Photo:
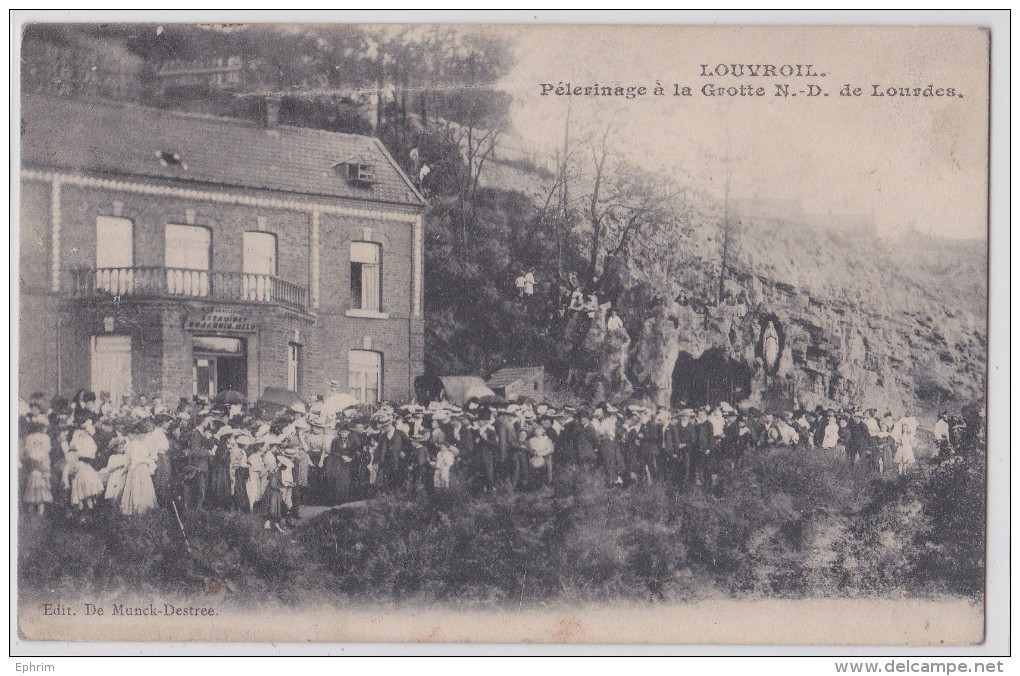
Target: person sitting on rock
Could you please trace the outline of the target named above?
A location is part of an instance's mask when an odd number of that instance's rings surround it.
[[[528,270],[523,277],[524,281],[523,296],[529,297],[534,295],[535,290],[536,280],[532,270]]]
[[[570,300],[568,309],[574,311],[583,311],[586,309],[585,304],[585,297],[583,291],[579,288],[574,288],[570,294]]]
[[[521,274],[516,277],[514,284],[517,291],[518,298],[523,298],[525,294],[526,283],[526,278],[524,274]]]
[[[624,324],[615,309],[611,309],[607,317],[607,323],[606,327],[609,332],[624,330]]]

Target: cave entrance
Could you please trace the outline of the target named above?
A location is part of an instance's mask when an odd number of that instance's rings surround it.
[[[696,358],[686,352],[681,352],[674,367],[673,378],[672,405],[677,406],[681,401],[692,407],[708,405],[713,406],[722,401],[734,404],[749,397],[751,393],[752,369],[743,362],[731,359],[721,348],[711,348]]]

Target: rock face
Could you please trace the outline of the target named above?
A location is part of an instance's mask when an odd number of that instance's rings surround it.
[[[673,368],[679,356],[682,336],[680,320],[681,306],[675,303],[658,306],[653,315],[644,321],[639,337],[635,344],[632,371],[635,392],[640,396],[658,405],[670,406],[673,383]]]
[[[607,330],[607,313],[610,308],[609,304],[600,306],[599,311],[591,323],[583,342],[583,350],[593,357],[594,370],[588,372],[584,388],[586,396],[593,401],[625,399],[633,393],[633,387],[627,375],[631,344],[631,340],[625,329]]]
[[[751,376],[745,405],[767,408],[825,405],[859,405],[884,409],[929,411],[942,407],[956,408],[983,395],[986,345],[984,330],[973,317],[954,316],[948,308],[938,317],[929,310],[894,315],[872,311],[844,302],[822,301],[790,285],[772,282],[748,274],[734,280],[735,291],[725,304],[709,308],[672,303],[659,307],[645,320],[631,350],[631,371],[636,395],[663,406],[670,403],[678,354],[685,353],[696,358],[710,350],[720,350],[729,360],[748,366]],[[764,336],[771,321],[776,331],[778,359],[771,365]],[[681,368],[689,368],[690,361],[681,360]]]

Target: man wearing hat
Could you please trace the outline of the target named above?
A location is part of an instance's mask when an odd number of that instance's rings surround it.
[[[283,454],[293,462],[293,485],[290,492],[290,508],[288,512],[288,519],[293,518],[300,519],[300,507],[303,503],[309,483],[309,473],[311,465],[311,458],[296,436],[291,436],[283,444]]]
[[[952,453],[950,442],[950,428],[947,415],[943,410],[938,415],[938,419],[932,429],[934,440],[937,447],[939,457],[944,459],[950,457]]]
[[[734,469],[742,460],[744,450],[742,446],[741,428],[736,410],[729,408],[723,412],[724,424],[723,436],[720,445],[721,454],[720,458],[726,469]]]
[[[860,411],[856,411],[848,422],[845,433],[846,445],[846,453],[848,461],[851,465],[857,465],[869,452],[870,448],[870,435],[861,419]]]
[[[622,453],[628,477],[627,483],[638,481],[639,475],[644,475],[644,466],[642,450],[643,432],[639,414],[631,407],[628,417],[622,426],[619,441],[619,447]]]
[[[356,456],[356,450],[349,448],[348,443],[351,433],[342,421],[337,423],[337,433],[332,442],[330,449],[320,460],[320,466],[322,470],[323,496],[328,504],[341,504],[350,500],[352,487],[352,472],[354,468],[353,462]]]
[[[593,415],[598,433],[598,450],[609,485],[620,485],[624,483],[623,476],[625,469],[624,459],[620,449],[619,439],[621,431],[616,417],[609,412],[610,408],[615,411],[610,405],[606,403],[605,408],[596,409]]]
[[[697,432],[693,423],[694,413],[693,409],[685,408],[678,412],[676,424],[672,426],[673,447],[675,451],[675,480],[678,486],[694,482],[693,452],[697,445]]]
[[[447,443],[452,445],[457,449],[460,466],[469,467],[475,465],[475,441],[473,432],[466,423],[468,417],[464,412],[456,414],[452,417],[447,436]]]
[[[710,419],[708,407],[699,408],[694,424],[696,436],[696,441],[692,451],[692,470],[695,475],[695,482],[699,485],[712,485],[712,479],[715,475],[715,465],[717,450],[713,423]]]
[[[406,462],[412,455],[412,448],[410,440],[406,434],[395,427],[391,416],[388,415],[380,419],[381,432],[378,438],[378,447],[376,451],[376,462],[380,472],[378,483],[387,488],[398,488],[403,485],[405,478],[405,468]]]
[[[575,450],[577,459],[581,466],[590,469],[594,469],[598,461],[598,451],[599,441],[598,428],[593,419],[592,412],[586,409],[582,409],[577,412],[579,425],[575,441]]]
[[[644,481],[650,484],[659,478],[659,457],[664,448],[666,423],[661,416],[652,417],[651,411],[645,411],[642,415],[642,433],[639,445],[640,459],[641,464],[640,473]],[[668,416],[664,419],[668,421]]]
[[[517,409],[509,407],[505,409],[499,409],[495,425],[498,442],[498,454],[496,460],[496,479],[498,480],[507,475],[512,459],[513,448],[516,443],[518,430],[513,413]]]
[[[522,426],[519,430],[516,438],[510,445],[510,470],[509,481],[511,486],[520,490],[527,487],[530,472],[529,465],[530,451],[528,430]]]
[[[205,418],[191,432],[186,452],[186,464],[184,470],[185,485],[184,498],[185,507],[198,510],[203,508],[208,485],[209,463],[215,449],[214,441],[210,430],[211,418]]]
[[[158,505],[164,508],[168,506],[171,494],[172,471],[169,458],[170,442],[167,433],[173,418],[165,412],[155,415],[153,428],[148,434],[145,441],[155,459],[154,469],[152,479]]]
[[[495,488],[496,476],[496,466],[500,442],[498,433],[496,429],[496,419],[491,409],[486,409],[481,412],[476,427],[475,433],[477,437],[478,460],[483,490],[490,491]]]

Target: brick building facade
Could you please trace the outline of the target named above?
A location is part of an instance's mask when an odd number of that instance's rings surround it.
[[[377,139],[277,125],[275,106],[269,101],[265,125],[119,104],[27,96],[22,101],[20,232],[19,392],[24,398],[34,392],[71,394],[80,387],[122,395],[161,396],[167,401],[237,389],[254,401],[268,387],[293,389],[308,398],[327,392],[331,380],[365,400],[412,398],[414,377],[423,373],[422,267],[422,197]]]

